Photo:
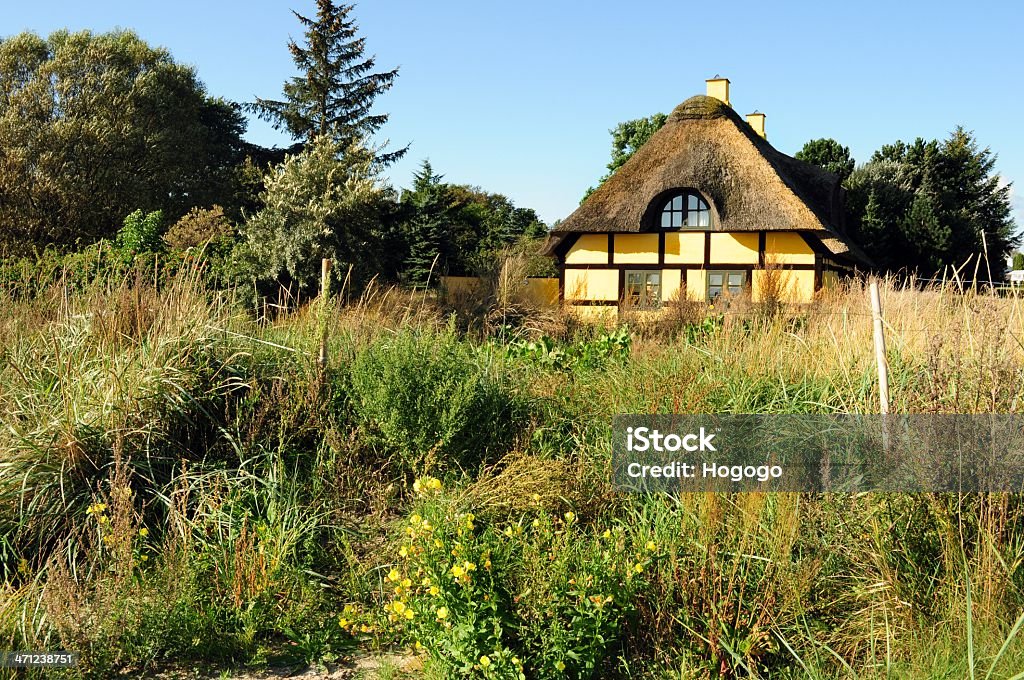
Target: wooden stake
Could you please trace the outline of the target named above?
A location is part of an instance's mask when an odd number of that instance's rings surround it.
[[[322,332],[319,356],[319,362],[321,369],[326,369],[328,358],[328,328],[327,309],[328,301],[331,264],[331,260],[323,257],[321,275],[322,280],[321,287],[321,318]]]
[[[879,289],[877,280],[872,280],[870,284],[870,297],[872,309],[874,345],[878,373],[880,401],[880,409],[882,414],[889,414],[889,395],[888,372]]]

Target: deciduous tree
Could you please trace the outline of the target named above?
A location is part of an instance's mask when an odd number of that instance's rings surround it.
[[[248,148],[241,138],[246,123],[235,105],[209,96],[192,68],[176,63],[168,51],[150,46],[129,30],[104,34],[58,31],[45,38],[27,32],[0,41],[0,242],[10,250],[24,250],[37,245],[86,242],[113,235],[126,215],[138,208],[146,212],[161,210],[173,220],[195,205],[212,205],[232,194],[235,170]]]

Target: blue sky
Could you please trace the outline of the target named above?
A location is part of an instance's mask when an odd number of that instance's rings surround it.
[[[1018,225],[1024,226],[1024,93],[1017,80],[1024,61],[1024,4],[1007,2],[784,2],[692,3],[666,0],[625,2],[365,0],[354,11],[368,47],[382,68],[401,67],[399,81],[376,105],[393,116],[383,133],[395,146],[411,144],[409,155],[388,172],[394,186],[407,186],[418,162],[427,157],[448,181],[471,183],[509,196],[519,205],[535,208],[547,222],[567,215],[602,172],[609,156],[609,129],[620,121],[669,110],[690,95],[704,93],[704,79],[719,74],[732,79],[732,104],[741,115],[757,109],[766,113],[769,142],[790,155],[811,138],[830,136],[842,141],[861,162],[882,144],[901,139],[944,137],[958,123],[975,132],[980,143],[998,152],[997,170],[1019,186],[1014,201]],[[27,29],[44,34],[61,27],[104,31],[117,27],[132,28],[150,43],[168,47],[179,61],[194,65],[211,93],[239,101],[279,95],[282,82],[295,73],[284,42],[302,33],[288,8],[312,14],[313,0],[208,0],[80,2],[38,0],[4,7],[3,35]],[[262,144],[285,143],[287,139],[256,120],[247,137]]]

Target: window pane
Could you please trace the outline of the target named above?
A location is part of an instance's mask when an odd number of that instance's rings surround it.
[[[649,273],[648,276],[648,282],[656,285],[660,283],[660,273]]]
[[[709,227],[710,223],[709,211],[705,209],[698,213],[698,222],[697,226],[704,227]]]
[[[688,197],[688,210],[698,210],[698,196],[691,194]]]
[[[672,227],[678,228],[683,226],[683,214],[679,212],[672,212]]]
[[[671,212],[663,212],[661,219],[661,225],[663,228],[667,228],[671,226]]]
[[[744,278],[744,274],[737,272],[735,273],[731,273],[728,275],[729,287],[738,286],[742,286]]]
[[[708,277],[709,285],[718,286],[723,286],[723,274],[716,272],[709,272]]]
[[[677,211],[683,209],[682,196],[676,196],[672,201],[671,205],[672,209]]]
[[[722,290],[721,286],[709,286],[708,293],[710,300],[714,300],[721,295]]]

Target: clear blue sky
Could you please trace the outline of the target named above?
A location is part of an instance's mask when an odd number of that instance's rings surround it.
[[[882,144],[901,139],[944,137],[957,123],[975,132],[979,142],[999,153],[998,172],[1020,186],[1014,201],[1018,226],[1024,226],[1024,91],[1018,83],[1024,60],[1024,4],[1013,2],[822,2],[683,2],[669,0],[629,2],[364,0],[354,12],[380,68],[401,67],[396,87],[378,99],[377,107],[393,117],[384,132],[394,146],[412,144],[407,158],[389,170],[394,186],[407,186],[415,166],[427,156],[448,181],[471,183],[509,196],[519,205],[535,208],[548,223],[572,212],[584,190],[602,174],[609,155],[609,129],[619,121],[669,110],[690,95],[704,93],[704,80],[718,73],[732,80],[732,103],[741,115],[757,109],[766,113],[769,142],[791,155],[809,138],[831,136],[848,145],[859,162]],[[38,1],[5,3],[2,34],[29,29],[44,34],[61,27],[104,31],[117,27],[132,28],[150,43],[168,47],[179,61],[194,65],[211,93],[239,101],[280,95],[282,83],[295,73],[284,43],[302,33],[288,8],[312,14],[313,0]],[[288,141],[258,120],[251,124],[248,138],[263,145]]]

